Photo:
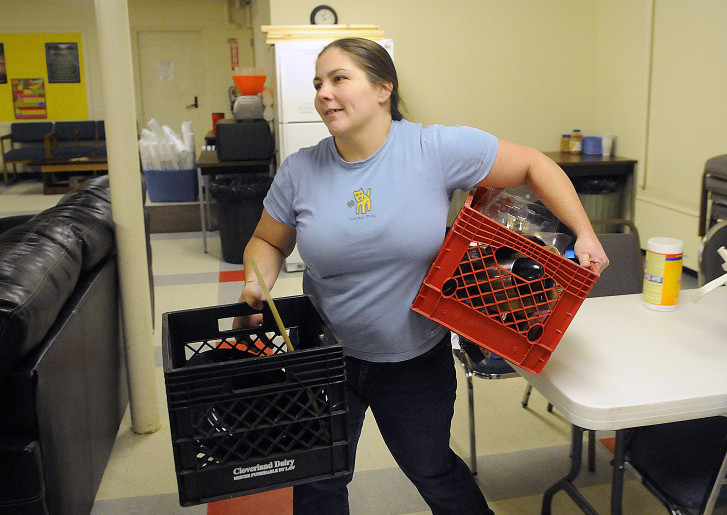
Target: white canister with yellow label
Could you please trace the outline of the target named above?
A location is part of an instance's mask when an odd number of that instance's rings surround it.
[[[646,307],[659,311],[669,311],[677,309],[681,284],[683,256],[683,242],[677,239],[665,237],[653,237],[648,240],[645,258],[645,265],[643,285],[643,300]]]

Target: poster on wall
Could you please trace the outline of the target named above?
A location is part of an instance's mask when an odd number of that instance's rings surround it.
[[[12,91],[15,119],[43,119],[47,118],[45,87],[44,79],[40,78],[24,79],[18,79],[12,78]]]
[[[78,44],[73,41],[68,43],[45,43],[46,60],[48,79],[48,83],[80,83],[80,70],[78,48]]]
[[[5,59],[4,48],[4,44],[0,41],[0,84],[7,84],[7,75]]]
[[[229,41],[231,56],[231,68],[233,72],[239,65],[239,51],[237,38],[231,38],[227,41]]]

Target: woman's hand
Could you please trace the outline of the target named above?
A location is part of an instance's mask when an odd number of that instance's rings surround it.
[[[574,252],[580,264],[585,267],[593,266],[594,271],[599,275],[609,264],[609,260],[600,242],[595,234],[590,235],[578,238],[574,246]]]
[[[238,302],[247,304],[254,309],[260,310],[263,308],[265,298],[261,285],[256,281],[250,281],[245,283]],[[233,321],[233,329],[256,327],[262,324],[262,314],[254,314],[252,315],[236,317]]]
[[[247,279],[240,296],[238,302],[245,303],[255,310],[262,310],[265,302],[265,295],[259,281],[263,281],[270,290],[275,283],[285,257],[290,254],[294,247],[296,234],[294,229],[279,222],[273,218],[263,208],[263,213],[254,233],[247,244],[243,255],[244,267]],[[236,317],[233,322],[233,329],[256,327],[262,324],[262,314],[254,314],[248,316]],[[257,276],[251,263],[252,257],[260,267],[261,278]]]
[[[563,170],[553,161],[542,153],[532,148],[499,139],[497,156],[487,177],[476,186],[481,187],[491,187],[504,188],[526,184],[554,215],[578,236],[574,250],[580,264],[585,267],[592,267],[599,275],[610,263],[600,242],[594,232],[587,215],[570,180]]]

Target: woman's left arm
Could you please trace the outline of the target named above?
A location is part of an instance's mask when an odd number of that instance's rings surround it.
[[[577,238],[574,250],[579,261],[584,267],[593,264],[598,274],[609,265],[608,259],[581,204],[577,194],[570,180],[562,169],[553,161],[542,153],[532,148],[499,139],[497,155],[491,170],[487,177],[476,186],[482,187],[506,188],[526,184],[530,189],[546,206],[555,216],[571,229]]]

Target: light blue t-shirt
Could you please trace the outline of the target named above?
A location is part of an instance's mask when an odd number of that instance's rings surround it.
[[[404,120],[393,122],[386,142],[375,154],[363,161],[348,163],[338,156],[332,136],[315,146],[302,149],[288,157],[282,164],[264,201],[264,207],[274,219],[296,229],[298,250],[306,266],[302,289],[317,300],[343,344],[346,355],[373,362],[395,362],[410,359],[425,353],[443,338],[447,329],[411,310],[411,306],[431,265],[443,242],[452,194],[456,189],[469,190],[489,173],[497,152],[497,139],[488,133],[469,127],[422,126]]]

